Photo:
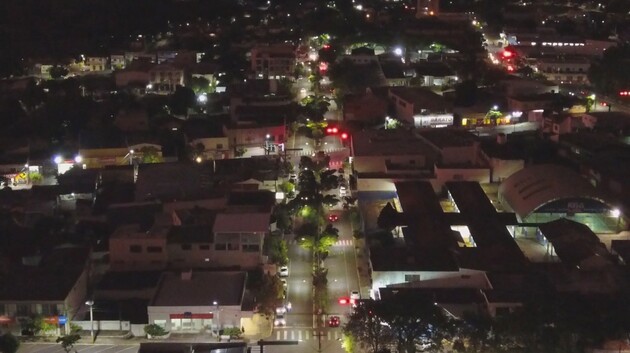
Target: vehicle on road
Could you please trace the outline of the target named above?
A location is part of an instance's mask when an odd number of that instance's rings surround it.
[[[286,326],[286,319],[284,313],[282,314],[276,314],[276,316],[274,320],[274,326],[278,327],[282,326]]]
[[[328,220],[331,222],[335,222],[338,221],[339,217],[339,216],[335,214],[331,214],[328,216]]]
[[[284,315],[287,311],[286,307],[284,306],[279,306],[275,308],[276,315]]]
[[[339,316],[330,316],[328,320],[328,327],[339,327],[340,325],[340,320]]]
[[[287,279],[285,278],[281,278],[280,280],[282,284],[284,289],[285,289],[285,291],[288,286]]]
[[[346,188],[345,186],[342,186],[339,188],[339,192],[340,196],[345,196],[346,194],[347,189]]]
[[[289,270],[287,265],[280,267],[279,274],[280,277],[288,277],[289,273]]]
[[[350,304],[354,307],[356,307],[357,304],[360,299],[361,299],[360,292],[356,290],[352,291],[351,290],[350,299]]]
[[[361,298],[360,293],[358,290],[353,290],[355,291],[351,291],[350,298],[352,300],[359,300]]]

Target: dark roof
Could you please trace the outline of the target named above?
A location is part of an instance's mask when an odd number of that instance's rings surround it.
[[[82,247],[56,248],[43,257],[38,266],[10,265],[10,270],[0,278],[0,301],[46,301],[63,302],[76,284],[79,278],[87,266],[90,250]]]
[[[414,65],[414,68],[418,76],[432,76],[437,77],[454,76],[455,74],[453,70],[447,65],[443,63],[439,62],[432,63],[429,62],[425,63],[419,63]]]
[[[387,62],[383,62],[380,64],[384,75],[387,79],[405,78],[406,77],[404,73],[403,67],[401,63]]]
[[[169,244],[178,243],[213,243],[213,239],[212,224],[209,225],[203,224],[201,225],[197,225],[175,226],[171,227],[168,233],[167,237],[167,241]]]
[[[244,121],[253,120],[263,122],[284,123],[284,119],[292,118],[296,112],[295,105],[291,103],[287,104],[281,105],[271,105],[267,106],[263,105],[238,105],[235,109],[235,115],[237,116],[237,120]]]
[[[240,306],[244,295],[247,273],[234,271],[225,272],[193,271],[189,279],[182,279],[186,274],[170,272],[164,273],[160,281],[160,285],[152,301],[151,306],[210,306],[214,300],[221,304],[219,305],[234,306]]]
[[[469,131],[451,128],[443,128],[441,129],[424,129],[418,131],[419,135],[427,140],[432,144],[441,149],[449,147],[458,147],[471,146],[479,139]]]
[[[435,249],[420,250],[412,249],[408,247],[370,247],[370,259],[373,271],[458,271],[459,267],[452,253],[445,249],[433,248]]]
[[[147,308],[149,301],[144,299],[109,300],[97,299],[94,308],[94,320],[99,320],[130,321],[131,324],[146,324],[148,321],[148,315]]]
[[[374,49],[367,47],[360,47],[351,50],[351,55],[375,55],[375,53]]]
[[[277,180],[279,171],[279,161],[277,158],[269,157],[262,157],[258,158],[244,158],[214,160],[215,172],[218,178],[236,182],[247,180],[252,178],[260,181],[269,180]]]
[[[98,283],[96,287],[96,292],[113,290],[120,291],[140,290],[147,289],[156,288],[162,273],[161,271],[134,271],[130,272],[107,272]]]
[[[270,209],[274,206],[275,202],[275,196],[273,192],[266,190],[261,190],[259,191],[234,191],[229,193],[227,203],[228,206],[258,206],[264,209]]]
[[[225,134],[223,128],[223,122],[218,119],[210,119],[212,118],[203,119],[197,118],[199,119],[189,119],[185,121],[182,127],[182,131],[185,133],[189,140],[193,140],[195,139],[202,138],[225,137]]]
[[[485,302],[483,295],[479,289],[471,288],[403,288],[398,287],[394,288],[379,288],[381,300],[405,300],[412,301],[417,300],[440,304],[480,304]]]
[[[162,212],[163,208],[162,203],[154,201],[148,202],[129,203],[121,204],[112,204],[107,209],[107,219],[109,224],[115,227],[127,224],[141,224],[147,226],[152,225],[157,214]]]
[[[581,223],[566,219],[565,217],[557,220],[540,225],[539,228],[540,232],[552,243],[556,253],[563,263],[573,267],[579,267],[582,261],[594,256],[607,257],[610,255],[606,249],[605,245],[600,241],[596,234],[591,231],[589,227]]]

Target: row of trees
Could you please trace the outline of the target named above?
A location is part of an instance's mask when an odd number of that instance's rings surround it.
[[[606,343],[615,342],[620,348],[619,342],[627,342],[630,325],[629,306],[622,298],[596,298],[579,296],[539,297],[535,294],[527,298],[523,306],[507,314],[495,317],[477,313],[466,314],[461,318],[456,318],[438,305],[431,296],[414,294],[402,290],[395,295],[380,301],[364,301],[352,312],[343,332],[353,341],[375,353],[394,351],[412,353],[420,350],[436,352],[445,349],[461,352],[508,352],[512,351],[529,352],[580,352],[589,347],[600,347]]]

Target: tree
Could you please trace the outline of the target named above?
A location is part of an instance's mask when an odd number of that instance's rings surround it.
[[[255,300],[257,304],[258,311],[265,314],[272,314],[275,312],[275,308],[281,303],[283,295],[283,285],[278,277],[267,274],[263,274],[261,282],[260,282],[256,291]]]
[[[284,203],[277,204],[274,208],[273,215],[276,223],[276,227],[281,230],[285,233],[291,230],[293,223],[291,216],[294,212],[289,204],[282,202]]]
[[[322,199],[322,203],[330,207],[333,207],[339,203],[340,201],[335,195],[331,194],[326,194]]]
[[[75,344],[81,339],[80,335],[76,333],[72,333],[67,335],[61,336],[56,339],[56,342],[61,344],[62,347],[66,353],[70,353],[73,349]]]
[[[191,78],[189,87],[190,86],[191,87],[195,94],[212,93],[213,89],[211,85],[211,82],[207,79],[204,77],[196,76]]]
[[[267,252],[271,261],[272,262],[280,266],[288,265],[288,248],[285,240],[278,236],[273,235],[265,242],[265,246],[268,250]]]
[[[67,76],[69,72],[67,68],[63,66],[55,65],[50,68],[49,73],[52,79],[58,79]]]
[[[278,188],[281,191],[286,194],[290,194],[294,192],[295,189],[295,185],[293,183],[286,181],[282,183],[281,183]]]
[[[20,345],[20,343],[18,339],[10,333],[6,333],[0,336],[0,352],[5,353],[16,353]]]
[[[142,163],[160,163],[164,160],[160,154],[158,149],[154,147],[150,146],[146,146],[139,149],[139,153],[141,154],[142,158]]]
[[[378,316],[378,311],[376,310],[378,303],[372,300],[368,300],[360,303],[351,313],[347,322],[343,329],[344,334],[351,336],[357,341],[369,347],[371,352],[375,353],[380,351],[383,347],[392,342],[394,337],[390,328],[382,324],[382,318]]]
[[[191,88],[187,87],[177,86],[176,90],[171,96],[170,103],[170,107],[172,112],[177,115],[187,115],[188,109],[196,105],[196,97],[195,93]]]

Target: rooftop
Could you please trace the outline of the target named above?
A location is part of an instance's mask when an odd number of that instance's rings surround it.
[[[469,131],[451,128],[443,128],[441,129],[424,129],[417,132],[420,136],[428,141],[433,145],[440,149],[451,147],[460,147],[473,146],[479,139]]]
[[[364,130],[353,134],[352,142],[353,152],[356,157],[369,156],[423,155],[427,155],[427,159],[436,159],[438,154],[429,144],[414,131],[399,129],[393,129],[391,130]]]
[[[225,272],[194,271],[181,273],[168,272],[163,274],[158,288],[150,306],[212,306],[215,300],[219,305],[230,306],[240,306],[244,294],[247,275],[246,272],[235,271]]]
[[[221,232],[229,233],[252,232],[267,233],[270,228],[270,221],[271,217],[269,212],[259,213],[238,213],[219,213],[216,218],[213,230],[214,233],[223,233]]]
[[[419,114],[426,110],[434,112],[447,111],[451,110],[452,108],[451,104],[442,96],[426,88],[420,87],[391,87],[389,91],[391,95],[394,95],[407,102],[414,105],[414,113]]]

